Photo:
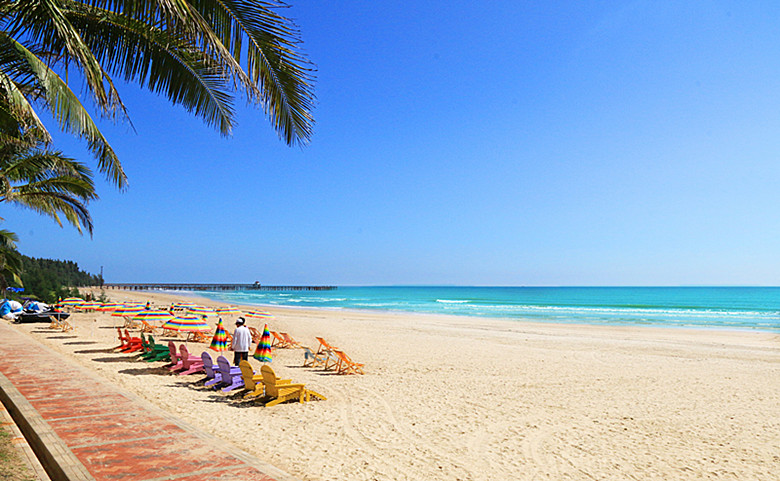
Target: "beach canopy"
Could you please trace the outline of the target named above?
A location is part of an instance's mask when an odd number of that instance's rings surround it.
[[[262,335],[255,352],[253,355],[254,358],[262,362],[272,362],[271,345],[271,336],[267,324],[264,327]]]
[[[100,311],[101,312],[108,312],[113,311],[120,307],[123,307],[123,305],[115,302],[105,302],[107,303],[102,303],[96,310]]]
[[[205,332],[211,330],[207,323],[203,321],[200,317],[192,315],[184,315],[182,316],[177,316],[172,319],[165,322],[162,326],[163,329],[185,332]]]
[[[136,313],[132,319],[134,321],[160,321],[165,322],[171,320],[174,316],[165,310],[159,309],[142,309],[141,311]]]
[[[223,326],[221,318],[220,318],[217,325],[216,330],[211,342],[210,347],[213,350],[218,352],[228,350],[227,339],[227,333]]]
[[[188,311],[195,314],[209,316],[217,316],[215,310],[209,307],[199,306],[192,306],[187,308]]]
[[[248,311],[245,315],[245,317],[253,319],[269,319],[273,317],[270,313],[263,311]]]

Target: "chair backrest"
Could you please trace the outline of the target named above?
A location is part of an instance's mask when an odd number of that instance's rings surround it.
[[[354,364],[354,362],[342,351],[333,349],[335,350],[331,351],[336,354],[336,356],[340,358],[340,359],[348,364]]]
[[[249,330],[252,338],[252,342],[255,343],[259,342],[262,336],[262,335],[257,329],[252,327],[248,327]]]
[[[261,372],[266,395],[272,397],[278,397],[277,378],[272,368],[266,364],[261,367]]]
[[[209,354],[205,351],[201,354],[201,358],[203,362],[204,368],[208,378],[215,378],[215,373],[213,367],[213,362]]]
[[[117,327],[118,337],[121,343],[122,342],[126,342],[124,337],[123,336],[121,329],[122,328]]]
[[[314,337],[320,342],[320,346],[317,352],[319,353],[323,350],[329,350],[331,351],[336,349],[332,346],[326,341],[321,337]]]
[[[217,361],[218,369],[222,377],[222,382],[227,383],[231,381],[232,377],[231,370],[231,366],[228,360],[223,356],[218,356]]]
[[[172,342],[174,341],[168,341],[168,346],[170,354],[171,359],[171,363],[176,363],[179,361],[179,357],[174,343]]]
[[[180,346],[180,359],[182,363],[183,368],[186,370],[190,368],[194,361],[191,357],[186,345],[182,343]]]
[[[256,388],[256,384],[254,380],[254,373],[251,366],[247,360],[243,360],[239,362],[239,367],[241,370],[241,374],[245,387],[250,390],[254,391]]]

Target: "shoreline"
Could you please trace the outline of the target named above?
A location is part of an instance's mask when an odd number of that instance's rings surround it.
[[[780,467],[780,382],[770,382],[780,378],[780,336],[770,333],[529,323],[457,316],[351,312],[275,306],[264,308],[275,316],[267,322],[271,329],[290,333],[293,338],[316,349],[315,336],[322,336],[365,365],[365,376],[339,376],[302,367],[302,350],[276,349],[271,365],[277,374],[326,395],[327,401],[285,404],[267,408],[244,403],[236,396],[202,389],[189,377],[170,376],[151,363],[141,363],[104,350],[116,344],[115,318],[99,313],[71,315],[76,332],[55,336],[41,325],[14,325],[35,338],[158,407],[304,480],[443,480],[626,479],[699,479],[704,478],[773,480]],[[148,300],[163,305],[189,296],[118,290],[107,294],[115,300]],[[205,305],[233,305],[198,296]],[[191,353],[208,346],[188,343]],[[232,332],[231,319],[224,323]]]

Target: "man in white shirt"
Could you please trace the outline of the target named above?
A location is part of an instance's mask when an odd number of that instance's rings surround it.
[[[248,328],[244,325],[245,321],[243,317],[239,317],[236,321],[236,325],[237,327],[233,334],[233,338],[231,348],[234,352],[234,365],[238,365],[241,360],[248,360],[248,354],[251,344],[251,334]]]

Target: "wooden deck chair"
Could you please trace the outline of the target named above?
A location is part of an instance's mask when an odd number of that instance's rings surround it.
[[[248,361],[241,360],[239,366],[244,384],[244,388],[250,392],[244,394],[244,398],[264,396],[263,374],[255,374]],[[291,379],[282,379],[276,378],[276,384],[287,384],[291,383]]]
[[[145,353],[141,355],[141,359],[142,359],[148,362],[161,361],[170,361],[170,351],[167,345],[159,344],[156,343],[151,335],[149,334],[145,348]],[[143,340],[143,335],[141,335],[141,336]]]
[[[209,353],[204,351],[201,355],[201,357],[206,375],[207,376],[205,386],[213,386],[221,381],[221,376],[218,371],[215,367]]]
[[[64,320],[60,321],[61,326],[60,328],[62,332],[66,332],[71,331],[75,329],[68,321]]]
[[[271,347],[280,348],[287,348],[291,347],[287,341],[276,331],[270,331],[273,338]]]
[[[279,333],[282,337],[287,343],[288,347],[293,348],[302,348],[303,346],[292,338],[288,333],[280,332],[282,333]]]
[[[124,331],[124,336],[127,344],[124,348],[120,348],[120,351],[128,353],[144,350],[143,339],[139,337],[130,336],[129,332],[126,328]]]
[[[349,358],[343,351],[337,350],[332,351],[339,359],[336,369],[338,374],[364,374],[363,368],[365,364],[356,363]]]
[[[328,364],[328,360],[330,352],[318,354],[313,353],[309,347],[303,346],[304,354],[304,360],[303,367],[317,367],[321,366],[324,368]]]
[[[171,372],[177,371],[177,370],[181,369],[182,365],[182,361],[177,350],[175,345],[172,340],[167,343],[170,355],[170,363],[163,367],[168,367]]]
[[[220,385],[222,392],[228,392],[234,389],[245,387],[242,377],[241,368],[232,366],[225,356],[218,356],[217,363],[221,378]]]
[[[128,346],[129,339],[129,335],[125,336],[122,332],[121,328],[117,327],[118,341],[119,339],[120,345],[113,348],[113,350],[123,350],[127,348]]]
[[[140,328],[142,333],[156,333],[158,329],[158,327],[150,325],[147,321],[142,319],[141,321],[140,319]]]
[[[249,330],[251,335],[253,345],[259,343],[260,339],[261,339],[262,335],[257,329],[252,327],[248,327]]]
[[[262,365],[261,370],[265,392],[265,396],[273,399],[264,405],[266,408],[286,401],[296,399],[301,403],[305,401],[309,401],[312,397],[316,399],[327,400],[324,396],[318,393],[305,388],[305,384],[297,383],[281,383],[270,366]]]
[[[321,337],[315,337],[319,342],[320,344],[318,349],[316,353],[314,354],[320,354],[327,351],[332,351],[338,348],[335,348],[337,347],[331,345]]]
[[[195,332],[190,332],[186,340],[188,342],[210,343],[213,336],[209,334],[203,332],[197,331]]]
[[[201,356],[197,356],[190,354],[185,344],[180,344],[180,357],[182,361],[182,368],[178,375],[187,375],[205,371],[203,361]]]

